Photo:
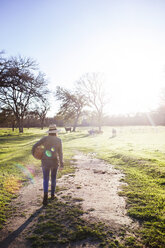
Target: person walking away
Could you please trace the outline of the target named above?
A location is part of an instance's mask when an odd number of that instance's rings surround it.
[[[43,184],[44,194],[43,201],[43,205],[46,206],[48,202],[48,197],[49,179],[50,171],[51,173],[51,199],[54,199],[55,190],[56,186],[56,179],[58,167],[61,169],[63,168],[63,160],[62,143],[61,139],[57,137],[57,133],[60,131],[56,128],[56,125],[50,125],[48,132],[47,130],[48,135],[40,139],[37,143],[33,145],[32,150],[33,157],[37,147],[42,146],[43,148],[43,153],[41,158],[41,162],[43,174]]]

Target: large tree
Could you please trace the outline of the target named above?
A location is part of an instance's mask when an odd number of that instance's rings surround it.
[[[101,131],[102,123],[104,112],[104,108],[107,102],[108,102],[105,88],[103,75],[99,73],[88,73],[84,75],[77,81],[77,90],[83,94],[86,98],[86,100],[89,106],[95,111],[97,117],[98,123],[98,128],[100,133]]]
[[[0,103],[1,109],[11,111],[14,115],[16,119],[18,127],[20,132],[23,132],[23,122],[25,117],[29,110],[31,105],[32,105],[35,98],[42,98],[47,92],[47,88],[46,90],[47,83],[43,74],[41,73],[37,73],[36,70],[37,69],[35,61],[30,58],[25,58],[18,56],[20,57],[11,57],[9,60],[5,59],[4,63],[4,70],[2,65],[1,68],[1,75],[0,80],[1,78],[0,91]],[[3,65],[3,60],[2,63]]]
[[[80,117],[82,113],[83,109],[86,104],[86,100],[84,96],[84,95],[77,91],[71,91],[67,89],[57,86],[56,92],[55,95],[58,101],[59,99],[60,103],[60,108],[58,114],[60,116],[62,116],[65,121],[73,123],[73,131],[76,131],[76,128]]]
[[[35,61],[33,59],[29,58],[25,58],[20,56],[16,57],[11,57],[9,58],[5,57],[4,52],[0,52],[0,87],[4,87],[6,88],[11,86],[12,85],[18,85],[20,76],[21,74],[23,77],[23,74],[26,75],[33,71],[37,69],[37,65]]]

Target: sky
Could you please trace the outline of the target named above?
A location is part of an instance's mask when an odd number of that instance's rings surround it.
[[[107,113],[112,114],[122,114],[149,111],[155,109],[160,102],[160,95],[161,89],[165,84],[165,0],[57,0],[0,0],[1,23],[0,42],[0,50],[5,50],[6,54],[10,56],[20,55],[35,58],[39,64],[41,70],[45,73],[49,82],[49,87],[53,93],[57,85],[68,88],[73,89],[75,83],[84,73],[103,73],[105,76],[105,85],[107,93],[110,97],[110,101],[106,109]],[[58,109],[58,104],[52,97],[50,115],[55,115]]]

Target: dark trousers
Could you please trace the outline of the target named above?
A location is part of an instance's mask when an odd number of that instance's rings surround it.
[[[48,193],[49,181],[49,177],[51,172],[51,195],[54,195],[56,186],[56,178],[57,174],[58,164],[57,165],[54,160],[54,164],[52,161],[46,162],[48,161],[42,161],[42,165],[43,177],[43,185],[44,193]]]

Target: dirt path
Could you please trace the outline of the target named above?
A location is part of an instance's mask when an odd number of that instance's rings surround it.
[[[85,214],[84,217],[89,218],[93,217],[102,222],[109,224],[115,228],[122,225],[129,226],[133,226],[134,224],[131,218],[127,216],[126,206],[126,202],[124,198],[118,195],[118,192],[121,191],[121,187],[125,184],[120,180],[125,176],[118,170],[114,169],[114,165],[107,164],[103,161],[95,158],[90,155],[86,156],[82,154],[79,154],[75,156],[76,161],[76,170],[75,175],[67,175],[62,178],[58,180],[58,185],[65,188],[69,189],[64,192],[65,195],[66,193],[74,198],[83,198],[82,205],[84,211],[90,210],[90,216]]]
[[[84,211],[90,210],[90,214],[84,214],[84,218],[91,219],[91,218],[111,225],[112,227],[117,228],[122,226],[133,227],[134,224],[131,219],[127,216],[125,199],[117,194],[123,184],[120,180],[125,176],[118,170],[114,169],[114,167],[102,161],[90,156],[86,156],[82,154],[75,155],[77,161],[75,165],[76,169],[75,174],[65,175],[56,182],[59,187],[65,187],[65,190],[57,193],[58,198],[62,198],[63,195],[69,195],[75,198],[83,198],[82,205]],[[43,193],[42,188],[42,176],[40,172],[35,178],[34,183],[27,186],[21,189],[19,197],[12,202],[13,208],[13,214],[4,227],[0,232],[0,247],[3,248],[28,248],[29,244],[25,238],[27,232],[34,222],[38,215],[42,210],[42,197]],[[14,210],[16,205],[16,211]]]
[[[25,238],[26,229],[29,228],[29,227],[42,209],[42,197],[43,193],[42,186],[42,178],[41,169],[40,172],[35,177],[34,182],[29,184],[21,189],[17,198],[13,200],[11,204],[13,211],[11,216],[6,223],[4,227],[0,232],[0,248],[16,248],[20,247],[21,248],[25,248],[29,247],[27,240]]]

